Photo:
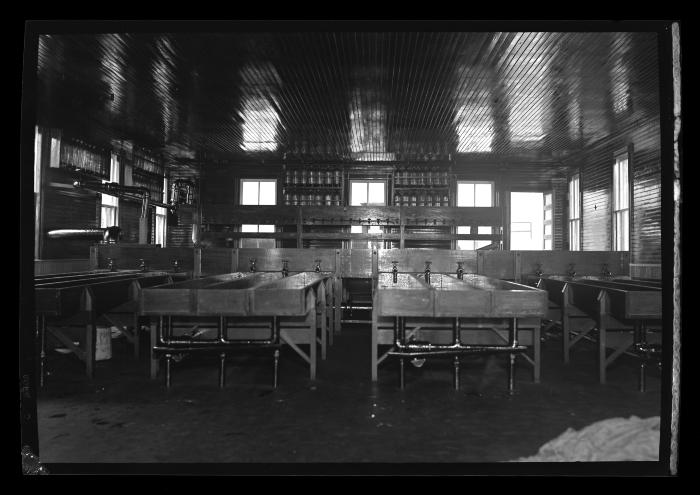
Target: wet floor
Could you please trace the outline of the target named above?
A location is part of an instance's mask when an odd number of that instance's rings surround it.
[[[533,384],[530,365],[518,358],[515,395],[507,395],[506,356],[463,358],[460,391],[452,389],[452,369],[448,360],[429,360],[420,368],[407,366],[406,389],[398,390],[398,363],[387,359],[380,367],[378,384],[370,381],[370,337],[368,325],[345,326],[328,352],[327,360],[319,362],[316,382],[308,381],[308,366],[288,346],[281,349],[279,389],[272,391],[272,354],[232,357],[228,363],[225,389],[218,388],[218,357],[186,359],[174,365],[171,389],[166,390],[163,379],[149,380],[147,358],[136,360],[125,341],[114,339],[111,360],[98,362],[94,381],[87,380],[77,359],[52,352],[47,364],[51,373],[37,400],[41,463],[474,463],[507,461],[536,454],[540,446],[571,428],[580,429],[602,419],[636,416],[644,418],[661,414],[660,373],[648,372],[646,393],[637,392],[637,363],[624,356],[608,372],[608,385],[598,385],[595,345],[584,341],[574,348],[570,365],[562,364],[560,339],[551,336],[543,344],[542,383]]]

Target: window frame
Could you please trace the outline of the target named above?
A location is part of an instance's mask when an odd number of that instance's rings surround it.
[[[567,214],[568,214],[568,222],[567,220],[569,239],[569,251],[581,251],[581,223],[582,219],[581,208],[582,203],[581,198],[581,174],[578,172],[571,176],[567,182],[568,190],[569,202]],[[576,185],[575,190],[572,191],[574,184]]]
[[[612,170],[612,192],[611,196],[612,228],[612,251],[629,251],[630,235],[631,197],[630,164],[630,154],[628,150],[624,150],[615,154]],[[624,231],[624,239],[621,238],[622,234],[620,228],[621,219],[626,225]],[[620,163],[625,162],[625,169],[622,175],[620,173]],[[620,208],[618,204],[625,200],[626,206]]]
[[[475,186],[477,184],[490,184],[491,188],[490,206],[486,206],[492,208],[495,204],[495,181],[483,180],[457,180],[455,187],[455,200],[454,205],[461,208],[478,207],[474,205],[468,206],[459,206],[459,184],[471,184]],[[484,240],[472,240],[467,239],[463,240],[455,240],[455,248],[458,250],[476,250],[492,243],[492,241]],[[458,234],[467,233],[463,231],[468,228],[471,235],[471,226],[456,226],[455,231]],[[487,234],[493,234],[493,226],[477,226],[477,235],[482,234],[479,230],[489,228],[490,232]],[[460,247],[467,243],[470,243],[472,247]],[[476,203],[476,191],[474,187],[474,203]]]
[[[103,228],[115,226],[119,226],[119,198],[110,194],[100,193],[100,227]],[[118,155],[114,153],[110,153],[110,175],[109,180],[102,180],[103,184],[108,182],[120,184],[120,161]],[[107,216],[107,212],[109,212],[109,216],[114,218],[114,225],[105,225]]]
[[[244,206],[275,206],[278,202],[278,180],[275,178],[241,178],[239,181],[239,205]],[[276,247],[277,243],[276,239],[256,238],[239,238],[239,248],[249,248],[253,247],[260,248],[272,248]],[[268,183],[270,182],[274,184],[273,205],[260,205],[260,183],[264,182]],[[243,190],[245,182],[250,183],[257,183],[257,204],[243,203]],[[275,224],[240,224],[239,228],[242,233],[249,226],[255,226],[255,232],[260,232],[260,226],[272,227],[272,233],[277,231]],[[265,244],[269,244],[270,239],[276,245],[272,246],[261,246],[261,241]],[[255,246],[247,245],[248,244],[255,244]]]

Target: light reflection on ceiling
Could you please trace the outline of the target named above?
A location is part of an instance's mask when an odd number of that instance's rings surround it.
[[[279,75],[272,64],[266,63],[262,69],[256,65],[248,65],[241,70],[242,90],[242,112],[238,113],[243,122],[243,137],[241,149],[250,152],[275,151],[279,145],[278,138],[280,119],[277,109],[279,105],[275,93],[280,83]]]

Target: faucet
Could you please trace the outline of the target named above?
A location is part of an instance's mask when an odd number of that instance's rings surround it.
[[[425,273],[424,271],[425,279],[426,283],[430,284],[430,275],[431,271],[430,268],[432,262],[430,261],[426,261],[425,264]]]
[[[321,265],[321,261],[322,260],[318,259],[316,260],[315,261],[316,265],[315,266],[315,272],[320,272],[321,270],[320,263]]]
[[[288,277],[289,273],[288,264],[288,260],[282,260],[283,265],[282,270],[282,276],[284,277]]]
[[[146,272],[147,270],[146,262],[145,259],[139,259],[140,265],[139,263],[139,267],[142,272]]]
[[[398,266],[397,268],[398,261],[394,261],[390,262],[393,264],[392,272],[393,278],[393,283],[397,283],[398,281]]]
[[[251,272],[255,272],[256,270],[256,258],[249,258],[249,271]]]
[[[569,269],[567,273],[569,277],[575,277],[576,273],[575,269],[574,268],[575,265],[572,263],[570,264],[569,265]]]
[[[457,275],[458,279],[462,280],[463,278],[464,273],[463,264],[465,262],[458,261],[457,264],[458,266],[457,271]]]
[[[541,263],[537,263],[536,266],[535,275],[539,277],[541,277],[543,274],[542,265]]]
[[[603,264],[602,269],[602,276],[607,278],[608,277],[612,277],[612,273],[610,270],[609,271],[608,264]]]
[[[173,264],[174,272],[179,272],[180,265],[179,264],[179,259],[174,259],[172,263]]]
[[[108,267],[110,271],[116,271],[115,260],[116,259],[111,258],[107,258],[108,263]]]

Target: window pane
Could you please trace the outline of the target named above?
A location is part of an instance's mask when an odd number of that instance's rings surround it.
[[[479,226],[477,230],[478,230],[478,234],[491,234],[492,232],[492,227],[490,226]]]
[[[258,232],[275,232],[275,225],[258,225]]]
[[[258,225],[250,224],[243,224],[241,227],[241,232],[258,232]]]
[[[359,206],[367,204],[367,182],[351,182],[351,206]]]
[[[457,207],[470,207],[474,206],[474,183],[458,183],[457,198]]]
[[[115,196],[110,195],[102,193],[101,194],[101,204],[107,206],[111,206],[115,207],[118,206],[118,198]]]
[[[492,184],[489,183],[485,184],[480,184],[478,183],[474,185],[474,206],[481,207],[488,207],[492,206]]]
[[[352,225],[351,228],[350,232],[353,233],[362,233],[362,226],[360,225]]]
[[[552,211],[550,210],[545,210],[544,213],[544,217],[545,221],[551,221],[552,217]]]
[[[273,181],[264,181],[259,183],[260,189],[260,205],[276,205],[276,183]]]
[[[474,245],[474,249],[478,249],[480,248],[488,245],[491,244],[491,241],[474,241],[475,247]]]
[[[35,126],[35,143],[34,176],[34,192],[38,193],[40,188],[41,166],[41,146],[42,134],[38,126]]]
[[[458,240],[457,245],[457,249],[466,250],[474,250],[474,241],[470,240]]]
[[[550,239],[545,239],[544,242],[544,249],[547,250],[551,250],[552,248],[552,240]]]
[[[552,194],[545,194],[544,198],[545,202],[545,205],[551,205],[552,201]]]
[[[258,205],[258,196],[259,182],[255,181],[242,181],[241,200],[241,205]]]
[[[368,233],[382,233],[382,229],[380,226],[376,225],[369,226]]]
[[[385,205],[385,183],[369,183],[369,204]]]
[[[544,235],[547,236],[551,236],[552,234],[552,225],[550,224],[546,224],[544,227]]]

